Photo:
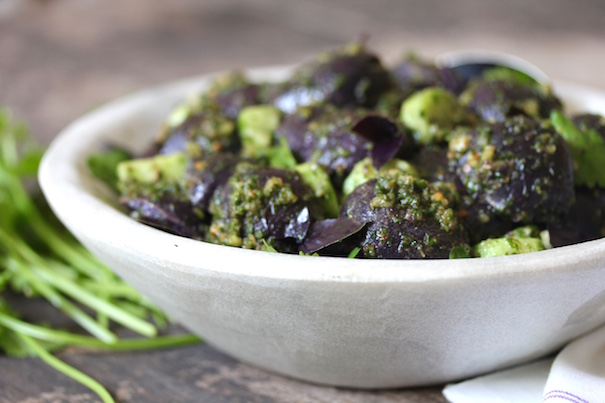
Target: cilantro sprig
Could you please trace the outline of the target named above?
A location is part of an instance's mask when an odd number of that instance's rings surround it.
[[[159,328],[165,327],[167,319],[159,309],[124,282],[86,250],[59,222],[45,204],[34,196],[36,175],[43,152],[31,139],[25,126],[14,123],[8,111],[0,109],[0,352],[19,357],[36,356],[57,370],[88,387],[105,402],[114,402],[110,393],[94,379],[63,362],[52,354],[56,350],[70,346],[78,346],[87,348],[132,350],[158,348],[198,343],[200,339],[193,335],[173,336],[157,336]],[[4,301],[3,296],[7,292],[19,293],[27,297],[44,298],[91,335],[87,336],[21,320],[19,314]],[[147,338],[120,339],[112,330],[114,322]]]

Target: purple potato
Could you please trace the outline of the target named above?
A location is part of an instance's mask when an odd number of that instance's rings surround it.
[[[448,169],[448,149],[440,144],[435,144],[431,143],[425,145],[416,152],[408,161],[418,170],[420,177],[430,182],[441,181],[453,181],[454,179]]]
[[[551,224],[547,228],[550,234],[550,240],[553,247],[563,246],[598,239],[605,235],[605,190],[597,188],[591,189],[584,187],[576,188],[575,201],[561,222]]]
[[[545,224],[554,222],[567,212],[574,199],[573,166],[570,152],[564,140],[549,126],[543,125],[540,121],[523,116],[518,116],[506,121],[477,128],[464,133],[459,133],[450,140],[449,151],[450,169],[456,176],[463,202],[463,207],[468,211],[467,219],[469,230],[496,236],[501,234],[491,232],[514,225],[531,224]]]
[[[120,201],[130,212],[131,217],[141,222],[170,233],[196,239],[203,239],[207,228],[207,216],[205,212],[193,206],[190,201],[186,190],[178,184],[167,184],[161,183],[151,187],[141,187],[137,189],[132,189],[121,196]]]
[[[239,113],[244,107],[261,103],[262,84],[252,83],[241,73],[235,72],[222,77],[216,80],[208,91],[203,96],[202,103],[216,104],[222,113],[229,119],[236,120]]]
[[[412,150],[414,149],[413,138],[407,134],[405,128],[387,117],[376,114],[367,114],[354,122],[351,131],[369,140],[372,144],[371,157],[373,166],[377,169],[379,169],[396,156],[402,156],[403,153],[411,155]]]
[[[315,161],[326,170],[336,188],[340,188],[344,180],[355,164],[364,158],[371,155],[374,145],[381,146],[382,139],[378,135],[374,139],[366,133],[362,135],[355,132],[356,124],[368,116],[368,112],[364,110],[352,110],[338,109],[332,106],[326,105],[309,108],[301,108],[296,113],[286,116],[276,133],[277,138],[285,138],[295,157],[299,161]],[[411,141],[406,132],[398,125],[383,117],[378,117],[370,120],[381,120],[389,125],[368,125],[378,127],[377,131],[385,138],[384,144],[396,144],[395,155],[400,155],[400,151],[410,147]],[[382,163],[387,152],[382,152],[374,156]],[[381,126],[388,127],[394,127],[400,130],[381,130]],[[357,126],[357,131],[364,132]],[[391,142],[392,138],[399,140]]]
[[[253,249],[263,249],[266,243],[283,252],[295,252],[303,241],[312,223],[322,217],[320,208],[311,189],[305,184],[297,173],[287,170],[255,165],[245,162],[237,165],[232,176],[228,180],[225,186],[215,193],[210,206],[212,221],[207,238],[210,242]]]
[[[571,118],[573,122],[580,130],[584,131],[589,130],[593,130],[597,132],[603,139],[605,142],[605,117],[598,114],[585,113],[573,115]]]
[[[402,259],[429,258],[448,258],[451,250],[454,246],[465,245],[468,241],[466,233],[455,215],[453,208],[454,201],[446,198],[440,190],[424,180],[407,175],[384,175],[358,186],[346,199],[341,210],[341,216],[366,225],[365,235],[357,245],[361,248],[360,257],[371,258]]]
[[[411,57],[407,57],[392,68],[391,75],[399,91],[404,99],[413,93],[422,89],[435,86],[447,89],[455,93],[459,93],[464,84],[464,80],[460,79],[453,71],[448,68],[441,68],[430,62],[419,59],[413,55]]]
[[[373,144],[364,137],[354,133],[351,129],[355,121],[363,116],[362,113],[325,106],[298,110],[295,114],[287,115],[276,132],[276,138],[282,137],[286,139],[293,154],[298,161],[315,161],[324,168],[337,188],[341,187],[345,178],[356,163],[369,155]]]
[[[227,118],[235,120],[243,108],[248,106],[255,105],[260,103],[260,85],[256,84],[247,84],[246,86],[228,91],[217,95],[215,100]]]
[[[519,226],[507,217],[500,215],[494,213],[492,208],[486,202],[469,202],[467,199],[467,203],[461,203],[467,205],[459,211],[460,218],[468,234],[471,246],[489,238],[496,238],[500,237]],[[466,200],[463,196],[462,201]]]
[[[390,75],[375,55],[368,52],[361,45],[355,44],[340,50],[320,55],[314,61],[299,68],[293,75],[292,79],[272,89],[277,93],[273,96],[273,104],[286,113],[291,113],[301,106],[306,106],[321,102],[332,104],[338,107],[373,107],[377,102],[381,94],[392,87]]]
[[[164,136],[165,140],[161,143],[159,154],[170,154],[176,152],[187,152],[191,154],[195,157],[206,157],[214,154],[230,152],[234,153],[238,152],[241,146],[235,123],[220,112],[213,108],[207,108],[187,118],[184,122],[168,131]]]
[[[562,105],[559,99],[553,95],[534,85],[523,84],[514,80],[483,80],[479,79],[471,81],[461,98],[466,105],[483,120],[490,122],[501,122],[512,116],[523,115],[539,118],[548,118],[552,110],[561,109]]]
[[[203,160],[194,160],[189,163],[186,175],[186,180],[189,197],[192,205],[201,210],[207,212],[214,193],[224,185],[232,174],[236,165],[241,160],[232,154],[225,153],[215,155]]]
[[[198,239],[202,239],[205,235],[210,219],[209,207],[211,198],[226,182],[238,161],[236,157],[230,154],[221,154],[212,156],[205,160],[190,160],[187,169],[182,180],[168,182],[164,181],[148,185],[138,185],[134,184],[122,189],[121,203],[128,208],[134,218],[140,221],[175,234]]]

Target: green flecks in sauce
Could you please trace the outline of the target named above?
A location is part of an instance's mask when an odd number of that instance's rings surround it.
[[[376,184],[376,193],[370,204],[371,208],[375,209],[382,208],[394,208],[403,211],[403,218],[408,221],[419,221],[430,219],[436,220],[444,231],[449,231],[453,229],[457,226],[457,220],[453,210],[449,207],[450,201],[441,191],[424,180],[410,175],[400,174],[393,176],[387,174],[378,177]]]

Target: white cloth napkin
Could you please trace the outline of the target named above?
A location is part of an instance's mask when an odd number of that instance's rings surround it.
[[[447,386],[443,391],[444,397],[453,403],[605,403],[605,325],[573,341],[560,351],[556,357],[545,359]]]

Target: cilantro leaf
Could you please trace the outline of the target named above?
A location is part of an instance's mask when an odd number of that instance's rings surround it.
[[[591,188],[596,186],[605,187],[605,142],[601,136],[594,130],[590,129],[586,130],[582,130],[575,125],[571,119],[567,118],[559,111],[552,111],[550,119],[556,131],[564,138],[570,149],[574,163],[574,181],[576,185],[584,185]]]

